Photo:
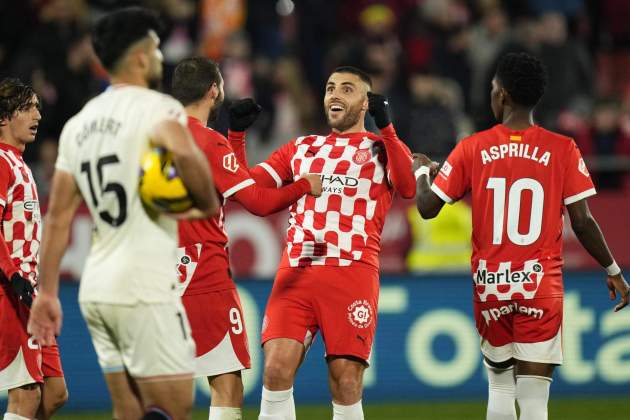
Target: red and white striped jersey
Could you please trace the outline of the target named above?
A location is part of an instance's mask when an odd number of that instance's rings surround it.
[[[29,279],[35,287],[38,279],[38,257],[40,245],[42,228],[38,196],[34,178],[29,168],[23,160],[21,151],[14,147],[0,142],[0,192],[1,230],[12,260],[15,266],[23,277]]]
[[[387,159],[381,137],[371,133],[363,132],[339,135],[333,132],[327,136],[310,136],[300,137],[286,144],[273,153],[268,160],[260,164],[276,181],[278,186],[291,182],[308,173],[322,174],[322,196],[316,198],[310,195],[304,196],[291,206],[286,249],[279,268],[317,265],[338,266],[348,266],[355,262],[362,262],[378,268],[379,264],[380,238],[387,211],[390,207],[394,191],[387,177]]]

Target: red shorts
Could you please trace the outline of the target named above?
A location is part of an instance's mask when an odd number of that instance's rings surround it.
[[[558,364],[562,362],[561,345],[561,329],[563,313],[563,297],[550,297],[544,298],[474,302],[474,310],[477,329],[482,339],[482,350],[489,359],[496,362],[500,362],[513,357],[517,359],[537,362]]]
[[[49,377],[63,377],[64,375],[61,363],[59,349],[57,344],[50,346],[42,346],[41,350],[42,352],[42,370],[44,378]]]
[[[182,300],[191,328],[193,338],[196,345],[195,376],[212,376],[247,369],[251,367],[246,330],[240,300],[236,289],[228,289],[226,290],[190,295],[183,295]]]
[[[374,268],[359,264],[348,267],[317,266],[290,268],[283,268],[278,271],[267,305],[262,330],[262,343],[275,338],[288,338],[297,340],[308,348],[318,330],[321,330],[327,355],[346,355],[358,357],[367,363],[369,361],[377,320],[377,310],[379,287],[379,272]]]

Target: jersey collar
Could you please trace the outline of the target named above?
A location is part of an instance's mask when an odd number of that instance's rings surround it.
[[[15,147],[6,143],[2,142],[0,142],[0,149],[6,150],[8,151],[12,151],[18,155],[20,156],[24,153],[22,151]]]

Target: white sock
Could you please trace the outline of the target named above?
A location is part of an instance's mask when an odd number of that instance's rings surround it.
[[[362,408],[362,400],[360,400],[356,403],[351,405],[342,405],[332,402],[333,408],[333,420],[363,420],[364,416]]]
[[[514,367],[504,369],[500,369],[490,366],[484,361],[488,377],[488,399],[486,420],[516,420],[515,398],[516,396],[516,384],[514,374]]]
[[[549,390],[552,379],[547,377],[530,375],[518,375],[516,382],[516,396],[520,410],[520,420],[548,420],[547,406],[549,397]]]
[[[12,413],[6,412],[4,415],[3,420],[30,420],[29,418],[25,417]]]
[[[241,408],[233,407],[219,407],[211,406],[209,410],[209,420],[242,420],[242,412]]]
[[[264,385],[263,387],[259,420],[296,420],[294,399],[293,398],[293,387],[287,390],[277,391],[270,391]]]

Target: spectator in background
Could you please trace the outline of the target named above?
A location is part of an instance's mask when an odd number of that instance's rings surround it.
[[[539,47],[538,56],[548,68],[549,80],[548,90],[542,99],[536,110],[536,119],[542,125],[551,130],[558,129],[558,117],[561,111],[575,101],[588,99],[592,94],[592,82],[591,61],[584,46],[568,35],[566,16],[559,13],[550,12],[543,15],[540,19],[540,25],[539,38],[541,42]]]

